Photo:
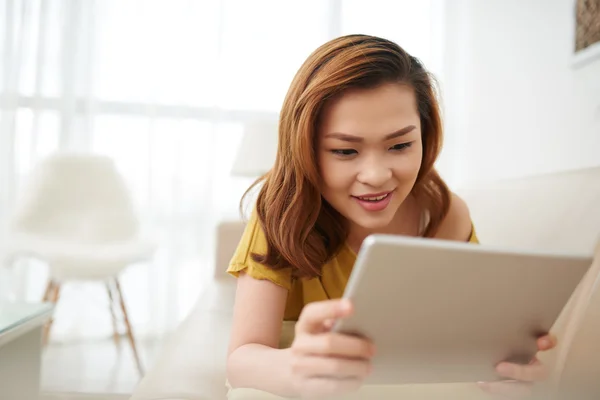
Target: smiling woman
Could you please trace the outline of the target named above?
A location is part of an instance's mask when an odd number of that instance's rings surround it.
[[[228,358],[228,378],[233,388],[253,388],[283,396],[299,397],[326,396],[357,390],[371,370],[371,360],[377,344],[364,339],[331,332],[334,320],[350,315],[353,305],[341,300],[362,242],[369,234],[386,233],[461,241],[477,242],[466,204],[449,190],[434,168],[442,140],[442,126],[433,80],[420,61],[389,40],[365,35],[350,35],[335,39],[319,47],[305,62],[296,75],[287,94],[280,116],[277,158],[273,170],[257,181],[263,183],[254,211],[228,269],[229,274],[239,277]],[[516,380],[532,380],[540,366],[522,367],[508,364],[509,371],[500,374]],[[295,332],[290,339],[282,331],[283,321],[295,322]],[[390,260],[390,266],[381,265],[382,278],[388,268],[403,260]],[[229,395],[244,398],[238,389]]]

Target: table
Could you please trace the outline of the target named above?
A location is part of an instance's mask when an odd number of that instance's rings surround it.
[[[52,317],[53,305],[45,303],[0,303],[0,399],[21,400],[35,400],[40,398],[40,387],[42,344],[42,331],[45,324]]]

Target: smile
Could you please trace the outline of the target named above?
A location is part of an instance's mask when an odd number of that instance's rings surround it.
[[[359,196],[352,196],[357,202],[364,210],[372,212],[377,211],[382,211],[388,207],[390,200],[393,194],[393,190],[389,192],[384,192],[380,193],[370,194]]]
[[[387,194],[376,196],[370,196],[372,197],[364,196],[358,196],[356,197],[360,200],[374,202],[380,201],[384,199],[389,196],[390,193],[385,193]]]

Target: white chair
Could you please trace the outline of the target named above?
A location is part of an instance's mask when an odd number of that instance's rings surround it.
[[[118,322],[116,308],[118,303],[122,312],[127,334],[139,373],[143,376],[143,368],[139,356],[118,277],[120,272],[132,263],[148,260],[156,249],[154,243],[140,236],[138,221],[125,183],[110,158],[94,154],[56,153],[43,161],[35,167],[22,192],[9,227],[9,260],[13,261],[20,256],[32,256],[46,262],[49,268],[49,279],[43,299],[54,303],[58,302],[61,286],[68,281],[95,280],[105,284],[112,318],[115,344],[119,344]],[[52,322],[46,328],[44,340],[47,344]]]

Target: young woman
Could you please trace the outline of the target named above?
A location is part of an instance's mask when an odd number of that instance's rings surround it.
[[[452,193],[433,168],[442,144],[442,124],[432,78],[419,61],[394,43],[377,37],[351,34],[326,43],[309,56],[296,75],[286,96],[280,116],[278,152],[273,169],[256,183],[262,183],[255,208],[228,270],[238,281],[227,371],[231,398],[241,388],[250,388],[284,397],[328,396],[357,390],[371,370],[370,363],[377,343],[330,332],[333,320],[351,315],[352,305],[340,300],[362,241],[371,233],[386,233],[461,241],[478,242],[467,207],[462,199]],[[532,383],[544,379],[547,370],[535,360],[529,366],[502,363],[497,366],[498,373],[513,382],[481,385],[485,391],[517,395],[528,392]],[[539,350],[554,348],[554,340],[548,335],[538,340]],[[286,337],[285,326],[295,324],[293,336]]]

